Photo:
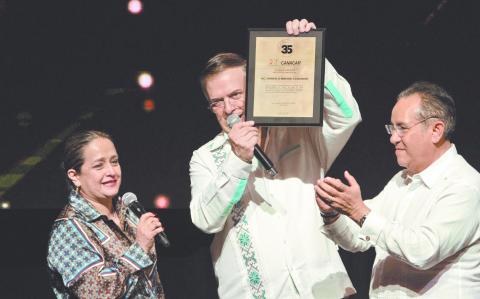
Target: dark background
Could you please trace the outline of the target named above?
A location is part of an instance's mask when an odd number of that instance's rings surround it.
[[[398,168],[383,125],[389,121],[391,108],[398,92],[417,80],[428,80],[444,86],[457,101],[457,133],[454,140],[458,150],[476,169],[480,169],[478,76],[480,41],[479,3],[475,0],[453,1],[440,0],[376,1],[337,0],[327,1],[246,0],[242,1],[211,0],[199,1],[145,0],[143,14],[131,15],[126,11],[127,0],[0,1],[0,200],[10,202],[11,209],[0,211],[1,262],[0,267],[0,292],[14,298],[49,298],[50,293],[44,267],[46,243],[50,226],[58,211],[65,203],[64,177],[60,169],[62,134],[73,128],[92,128],[106,130],[114,136],[121,159],[123,174],[122,192],[133,191],[148,208],[157,194],[165,194],[171,198],[171,209],[159,211],[174,246],[160,251],[162,258],[159,268],[169,298],[211,298],[215,296],[215,282],[212,276],[208,254],[210,237],[199,232],[190,224],[188,208],[190,197],[188,166],[192,151],[212,138],[218,131],[216,120],[208,110],[197,82],[197,76],[205,61],[218,51],[232,51],[247,55],[247,27],[283,27],[286,20],[304,17],[327,29],[325,54],[339,72],[349,81],[362,113],[363,120],[330,171],[330,175],[339,176],[348,168],[361,184],[364,199],[376,195]],[[361,299],[366,297],[373,253],[349,254],[341,253]],[[141,91],[134,80],[141,70],[151,71],[155,79],[154,89]],[[142,108],[143,100],[148,97],[156,101],[156,109],[148,114]],[[40,156],[35,167],[25,167],[24,160],[32,156]],[[13,175],[20,177],[15,184],[4,183]]]

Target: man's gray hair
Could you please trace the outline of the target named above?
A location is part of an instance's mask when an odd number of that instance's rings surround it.
[[[455,103],[452,97],[440,86],[429,82],[420,81],[414,83],[400,93],[397,97],[397,101],[400,99],[417,93],[421,98],[421,107],[418,116],[419,120],[430,118],[437,118],[443,121],[445,126],[444,134],[445,140],[451,140],[453,134],[455,129],[456,119],[456,112]]]

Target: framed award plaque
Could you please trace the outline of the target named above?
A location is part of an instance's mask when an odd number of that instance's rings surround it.
[[[249,29],[249,53],[247,71],[246,119],[255,121],[256,125],[265,126],[321,126],[323,119],[323,102],[324,68],[325,58],[324,51],[325,29],[318,29],[295,36],[287,34],[284,29]]]

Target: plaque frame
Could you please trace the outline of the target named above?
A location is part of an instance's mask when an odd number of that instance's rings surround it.
[[[289,35],[284,29],[276,28],[249,28],[249,49],[247,67],[247,72],[246,101],[245,105],[246,115],[246,120],[254,120],[256,125],[263,126],[322,126],[323,122],[324,81],[325,57],[325,40],[326,28],[321,28],[312,30],[306,33],[301,33],[297,36]],[[313,106],[312,117],[280,116],[254,116],[254,109],[255,73],[257,37],[267,38],[272,37],[276,38],[281,37],[296,39],[296,38],[315,37],[314,73],[313,80]]]

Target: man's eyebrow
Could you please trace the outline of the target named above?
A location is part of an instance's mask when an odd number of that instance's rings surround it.
[[[241,89],[237,89],[233,91],[228,94],[227,93],[227,97],[229,97],[235,94],[241,93],[245,92]],[[210,102],[214,102],[224,100],[224,97],[221,97],[217,98],[209,99]]]
[[[210,102],[216,102],[221,101],[225,98],[222,97],[217,98],[209,99]]]

